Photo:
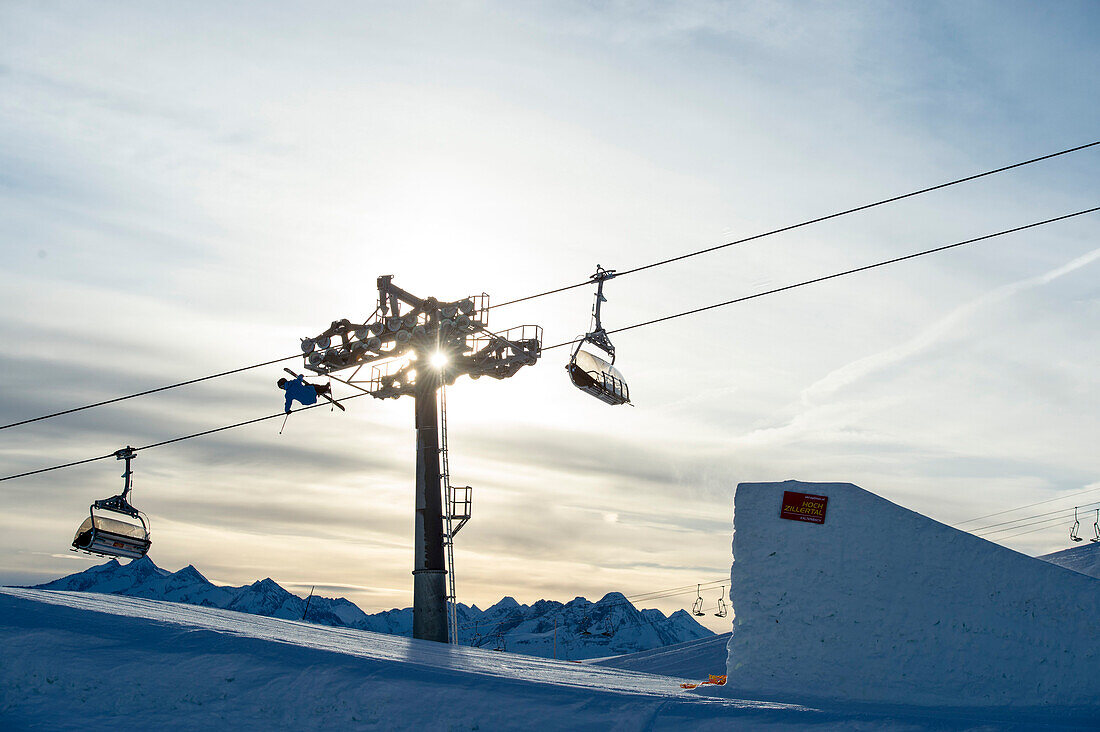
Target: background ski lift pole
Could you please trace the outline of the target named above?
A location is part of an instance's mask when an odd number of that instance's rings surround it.
[[[315,590],[315,586],[311,586],[311,590],[307,598],[303,612],[301,620],[305,621],[312,596]]]

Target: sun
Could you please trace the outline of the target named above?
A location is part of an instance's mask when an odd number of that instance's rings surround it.
[[[430,356],[429,361],[432,367],[437,370],[441,370],[446,367],[449,362],[448,355],[440,351],[437,351]]]

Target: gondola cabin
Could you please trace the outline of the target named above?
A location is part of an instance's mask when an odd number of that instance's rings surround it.
[[[89,517],[82,522],[77,530],[72,545],[73,549],[107,557],[117,557],[137,559],[146,555],[151,545],[149,526],[144,514],[129,503],[128,498],[132,487],[131,478],[132,474],[131,463],[137,453],[134,448],[128,446],[115,453],[116,459],[125,460],[124,485],[122,493],[105,499],[94,501],[89,508]],[[97,515],[96,511],[109,512],[136,520],[138,523]]]
[[[567,368],[571,381],[576,387],[610,405],[626,404],[630,402],[629,389],[622,374],[610,363],[584,350],[577,349]]]
[[[143,520],[139,517],[140,525],[92,514],[78,528],[72,545],[75,549],[102,556],[136,559],[145,556],[151,545],[148,529]]]

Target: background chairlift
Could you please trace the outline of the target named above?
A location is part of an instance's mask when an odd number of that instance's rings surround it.
[[[693,606],[692,613],[696,616],[705,616],[705,613],[703,609],[703,601],[700,590],[700,585],[697,585],[697,598]]]
[[[1071,529],[1070,535],[1070,539],[1075,542],[1082,541],[1082,537],[1078,535],[1079,526],[1079,522],[1077,514],[1077,506],[1074,509],[1074,523]]]
[[[585,614],[582,621],[583,626],[580,629],[580,635],[585,636],[591,636],[592,634],[589,629],[591,626],[591,621],[588,614]]]
[[[717,611],[713,614],[718,617],[726,617],[727,613],[727,609],[724,598],[724,586],[722,586],[720,594],[717,604]]]
[[[601,635],[609,638],[613,636],[615,632],[613,625],[612,627],[611,616],[609,612],[605,617],[604,628]]]
[[[1090,542],[1100,542],[1100,507],[1096,511],[1096,518],[1094,521],[1094,537],[1090,538]]]
[[[614,270],[606,270],[598,265],[596,273],[591,278],[598,286],[593,312],[594,328],[579,341],[566,368],[573,384],[578,388],[610,405],[630,404],[629,389],[622,374],[613,366],[615,359],[615,349],[602,325],[601,318],[601,304],[607,300],[603,295],[603,287],[604,281],[614,276]],[[610,360],[609,362],[581,348],[587,342],[606,353]]]
[[[121,494],[105,499],[95,501],[89,508],[89,516],[78,528],[72,544],[73,549],[101,556],[135,559],[145,556],[151,545],[147,518],[126,500],[131,489],[131,463],[136,451],[130,446],[115,452],[116,459],[125,460],[124,489]],[[105,511],[124,515],[137,520],[138,524],[99,515],[95,511]]]

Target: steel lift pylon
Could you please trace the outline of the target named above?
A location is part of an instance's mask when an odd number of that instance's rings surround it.
[[[417,297],[392,283],[392,275],[377,278],[379,301],[375,312],[361,324],[339,319],[316,337],[302,339],[301,345],[306,368],[366,392],[379,399],[413,396],[417,447],[414,533],[413,638],[444,642],[457,639],[452,554],[454,536],[469,517],[470,487],[451,490],[445,443],[445,422],[440,423],[439,394],[460,376],[508,378],[524,366],[535,364],[541,354],[542,328],[525,324],[497,334],[488,330],[488,296],[484,293],[453,301]],[[368,378],[359,375],[368,364],[371,368]],[[446,513],[442,488],[446,488]],[[350,371],[340,378],[334,373]]]

